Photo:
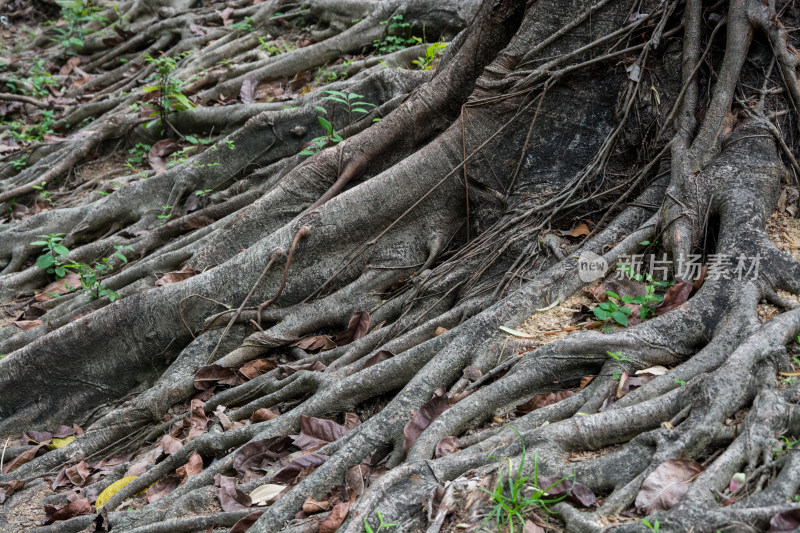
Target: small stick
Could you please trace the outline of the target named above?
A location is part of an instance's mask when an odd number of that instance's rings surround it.
[[[259,329],[261,329],[261,312],[263,308],[275,302],[280,296],[285,287],[288,276],[288,272],[297,246],[300,240],[309,234],[311,227],[309,226],[303,226],[296,233],[290,248],[280,286],[276,294],[271,298],[258,306],[256,318]]]

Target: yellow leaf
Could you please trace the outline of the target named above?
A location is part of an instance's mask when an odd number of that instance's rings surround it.
[[[110,485],[100,493],[95,502],[96,509],[99,510],[104,505],[118,492],[130,482],[136,479],[135,475],[129,477],[125,477],[115,482]]]
[[[50,444],[46,445],[48,449],[53,450],[65,447],[65,446],[74,441],[76,437],[74,436],[68,436],[64,438],[53,438]]]
[[[307,84],[301,88],[301,89],[300,93],[303,95],[307,94],[311,92],[312,92],[312,88]]]
[[[800,371],[793,371],[789,372],[780,372],[778,373],[782,376],[789,377],[800,377]]]

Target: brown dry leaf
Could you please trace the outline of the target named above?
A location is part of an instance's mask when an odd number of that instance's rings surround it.
[[[35,444],[49,444],[53,437],[53,434],[49,432],[31,430],[33,431],[24,432],[22,436],[28,443]]]
[[[246,533],[249,529],[265,511],[263,510],[258,510],[249,514],[234,524],[228,533]]]
[[[77,464],[65,469],[65,475],[75,486],[82,487],[99,479],[100,475],[92,475],[88,465],[85,461],[82,461]]]
[[[163,435],[160,441],[160,445],[162,449],[165,454],[170,455],[174,453],[179,450],[182,446],[182,442],[167,434],[168,435]]]
[[[526,519],[525,521],[523,533],[545,533],[546,531],[545,529],[530,520]]]
[[[571,230],[565,231],[560,232],[562,236],[567,236],[576,238],[588,236],[591,232],[587,223],[581,223]]]
[[[176,469],[177,474],[181,480],[182,485],[188,477],[201,473],[203,469],[203,460],[199,453],[195,451],[184,465]]]
[[[349,430],[353,429],[361,424],[361,420],[357,414],[353,412],[345,412],[345,418],[344,427]]]
[[[524,403],[516,407],[516,411],[521,414],[527,414],[542,407],[553,404],[570,397],[576,394],[570,390],[564,390],[562,391],[536,394],[530,399]]]
[[[267,358],[265,359],[258,359],[250,361],[244,364],[238,369],[238,373],[248,379],[253,379],[278,367],[278,361],[272,358]]]
[[[257,101],[257,95],[256,90],[258,85],[258,81],[252,77],[247,77],[243,82],[241,88],[239,97],[241,102],[244,104],[250,104]]]
[[[438,326],[434,332],[434,337],[441,335],[447,332],[449,330],[448,329],[441,326]]]
[[[656,310],[656,315],[659,316],[664,314],[684,304],[689,298],[693,290],[693,283],[682,281],[678,281],[667,290],[663,301]]]
[[[272,482],[282,484],[290,484],[294,482],[301,473],[302,470],[308,467],[316,467],[324,463],[328,457],[319,453],[313,452],[296,458],[281,470],[273,477]]]
[[[280,415],[269,409],[265,408],[261,408],[254,412],[250,419],[254,423],[270,420],[276,418]]]
[[[47,525],[57,521],[69,520],[74,517],[91,513],[91,504],[88,499],[83,498],[79,498],[62,507],[51,506],[49,505],[45,506],[46,519],[43,521],[43,525]]]
[[[429,426],[432,421],[449,408],[449,402],[447,396],[443,394],[439,395],[435,395],[421,407],[411,418],[406,424],[404,428],[405,441],[404,442],[404,453],[407,453],[416,441],[421,433]]]
[[[766,533],[789,533],[795,531],[800,525],[800,509],[791,509],[777,514],[770,519],[770,528]]]
[[[302,506],[302,510],[308,515],[310,515],[322,512],[327,511],[332,507],[329,501],[318,501],[308,497]]]
[[[180,477],[174,474],[170,474],[157,482],[146,490],[145,497],[147,503],[152,503],[162,498],[170,493],[178,487],[181,483]]]
[[[346,489],[350,490],[354,493],[356,497],[360,497],[367,487],[366,482],[369,477],[372,468],[367,464],[362,463],[347,468],[345,475],[345,485]]]
[[[187,265],[179,271],[174,271],[164,274],[160,279],[156,281],[155,286],[161,286],[172,283],[177,283],[194,276],[200,272]]]
[[[307,351],[313,351],[322,349],[327,350],[336,347],[336,344],[329,336],[323,335],[306,337],[295,342],[291,346],[300,348]]]
[[[231,7],[227,7],[222,11],[218,13],[223,21],[223,26],[227,26],[233,23],[233,21],[230,17],[234,10],[235,9]]]
[[[367,359],[364,364],[363,368],[367,368],[394,357],[393,353],[387,350],[380,350],[374,355]]]
[[[2,473],[5,474],[12,472],[21,466],[33,460],[38,452],[45,444],[40,444],[23,452],[16,457],[11,461],[5,464]]]
[[[2,487],[0,487],[0,505],[4,503],[7,498],[11,496],[17,491],[21,489],[24,485],[24,482],[20,480],[13,480],[8,482]]]
[[[282,457],[288,455],[293,449],[291,437],[273,437],[271,438],[251,442],[244,445],[234,454],[233,467],[240,475],[244,475],[248,470],[256,470],[265,471]]]
[[[353,314],[350,319],[347,327],[345,331],[339,334],[336,338],[336,346],[342,346],[351,343],[367,334],[370,324],[370,316],[368,312],[364,311],[360,311]]]
[[[461,449],[461,444],[458,438],[453,436],[448,436],[437,443],[435,450],[435,458],[439,458],[456,452]]]
[[[585,507],[592,507],[596,502],[596,497],[592,491],[586,486],[580,483],[575,482],[571,479],[567,479],[556,477],[539,477],[537,481],[538,486],[542,488],[547,488],[546,495],[558,497],[565,495],[565,500]]]
[[[74,67],[80,64],[81,60],[79,56],[73,56],[63,65],[59,71],[59,75],[63,76],[67,76],[72,72]]]
[[[14,321],[13,324],[17,326],[23,330],[28,330],[33,329],[42,325],[44,321],[38,320],[22,320],[18,321]]]
[[[193,23],[190,23],[189,28],[190,31],[196,36],[202,36],[206,34],[206,29]]]
[[[688,490],[691,482],[703,469],[701,465],[695,461],[683,459],[666,460],[654,470],[644,481],[635,501],[637,512],[648,514],[663,510],[668,510],[674,506]]]
[[[337,440],[349,432],[350,429],[331,420],[301,415],[300,420],[301,433],[329,443]]]
[[[43,288],[42,291],[35,295],[34,299],[38,302],[43,302],[52,299],[54,294],[65,294],[80,287],[80,277],[76,272],[71,272],[64,277],[64,278],[50,283]]]
[[[220,385],[235,386],[243,382],[233,369],[214,364],[209,365],[204,365],[199,367],[194,376],[194,387],[199,390],[207,390],[215,386]]]
[[[319,533],[335,533],[343,523],[347,516],[351,505],[349,501],[337,504],[330,513],[320,525]]]
[[[249,496],[237,488],[237,479],[234,477],[224,476],[218,473],[215,477],[215,483],[218,487],[217,494],[219,500],[223,511],[227,512],[245,509],[249,508],[253,502]]]
[[[168,162],[167,159],[170,155],[182,149],[176,138],[169,138],[160,140],[153,144],[148,155],[148,161],[152,169],[156,171],[157,174],[166,170]]]

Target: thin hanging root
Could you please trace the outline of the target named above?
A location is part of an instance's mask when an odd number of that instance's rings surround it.
[[[302,226],[296,233],[294,237],[287,257],[285,266],[278,291],[276,293],[273,297],[259,304],[256,309],[256,318],[259,329],[261,326],[261,314],[263,309],[278,300],[282,293],[285,287],[290,267],[299,241],[307,236],[311,230],[311,226]]]

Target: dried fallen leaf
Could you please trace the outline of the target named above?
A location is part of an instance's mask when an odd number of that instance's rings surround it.
[[[71,272],[64,277],[64,278],[50,283],[44,287],[41,292],[35,295],[34,299],[38,302],[43,302],[52,299],[56,295],[66,294],[78,288],[81,286],[80,277],[77,273]]]
[[[256,91],[257,86],[258,82],[255,78],[251,77],[247,77],[243,82],[241,87],[239,99],[244,104],[251,104],[257,100]]]
[[[49,505],[45,506],[46,519],[43,521],[43,525],[51,524],[56,521],[68,520],[76,516],[91,514],[91,505],[88,499],[79,498],[62,507],[58,507]]]
[[[565,500],[572,503],[578,504],[584,507],[592,507],[596,502],[596,497],[592,491],[587,486],[569,479],[565,479],[556,477],[539,477],[537,481],[538,486],[543,489],[547,488],[547,495],[558,497],[565,495]]]
[[[191,455],[186,464],[176,469],[177,474],[181,480],[182,485],[188,477],[198,474],[203,471],[203,460],[199,453],[195,451]]]
[[[553,404],[572,396],[576,393],[570,390],[564,390],[562,391],[536,394],[530,399],[524,403],[516,407],[516,411],[521,414],[526,414],[545,406]]]
[[[693,288],[693,284],[689,282],[678,281],[668,289],[663,301],[656,310],[656,315],[659,316],[664,314],[682,305],[688,300]]]
[[[160,173],[166,170],[168,162],[167,159],[170,155],[182,149],[181,146],[176,139],[170,138],[166,138],[158,141],[152,145],[148,155],[148,161],[152,169],[156,170],[156,173]]]
[[[262,506],[267,505],[267,503],[273,500],[277,495],[286,490],[286,486],[274,484],[265,484],[254,489],[249,495],[253,505]]]
[[[188,266],[186,266],[180,270],[167,273],[162,276],[156,281],[155,286],[161,286],[173,283],[177,283],[194,276],[200,272]]]
[[[421,434],[430,424],[436,418],[442,413],[449,408],[449,402],[446,395],[443,394],[439,395],[435,395],[418,410],[405,425],[404,430],[405,439],[404,444],[404,453],[408,452]]]
[[[308,497],[304,503],[302,509],[307,515],[310,515],[322,512],[327,511],[332,507],[329,501],[318,501]]]
[[[461,449],[461,444],[458,438],[453,436],[448,436],[437,443],[435,450],[435,458],[439,458],[456,452]]]
[[[170,474],[157,482],[146,490],[145,497],[147,503],[152,503],[164,497],[177,488],[181,483],[180,477],[174,474]]]
[[[116,481],[104,489],[98,496],[95,502],[96,509],[100,509],[118,492],[125,486],[137,477],[129,476]]]
[[[649,374],[656,376],[662,375],[670,371],[666,367],[659,365],[654,366],[645,369],[639,370],[635,372],[636,375]]]
[[[43,321],[39,320],[23,320],[19,321],[16,321],[12,323],[17,326],[23,330],[28,330],[33,329],[42,325],[43,325]]]
[[[319,533],[335,533],[343,523],[349,512],[350,506],[350,501],[337,504],[323,522],[320,524]]]
[[[245,509],[249,508],[252,503],[251,497],[237,488],[237,479],[234,477],[224,476],[218,473],[215,477],[215,484],[218,486],[217,495],[223,510],[227,512]]]
[[[666,460],[654,470],[644,481],[635,501],[636,510],[645,514],[650,514],[657,511],[667,510],[673,507],[687,491],[692,480],[703,470],[701,465],[695,461],[683,459]]]
[[[289,484],[293,483],[304,468],[309,467],[316,467],[324,463],[328,457],[316,452],[312,452],[297,458],[292,461],[272,478],[272,482]]]
[[[560,232],[562,236],[567,236],[575,238],[588,236],[591,232],[587,223],[581,223],[571,230],[567,231],[562,231]]]
[[[305,434],[315,438],[329,443],[337,440],[349,432],[350,429],[331,420],[301,415],[300,420],[301,434]]]
[[[770,528],[766,533],[789,533],[795,531],[800,525],[800,509],[793,509],[776,514],[770,521]]]
[[[251,421],[255,423],[270,420],[276,418],[280,415],[269,409],[265,408],[261,408],[254,412],[251,416]]]
[[[346,330],[338,335],[335,342],[337,346],[342,346],[350,343],[366,335],[369,330],[370,322],[370,316],[368,312],[364,311],[360,311],[353,314],[350,319]]]
[[[249,529],[265,511],[263,510],[258,510],[249,514],[234,524],[228,533],[246,533]]]
[[[11,461],[5,464],[2,473],[5,474],[12,472],[18,468],[34,459],[37,453],[45,444],[40,444],[21,453]]]

